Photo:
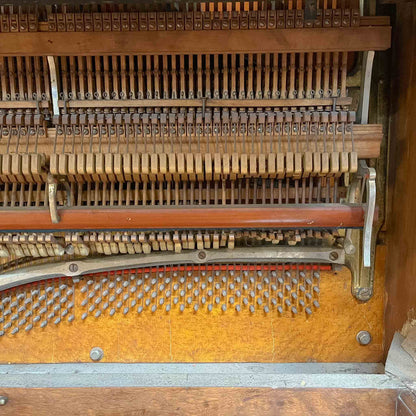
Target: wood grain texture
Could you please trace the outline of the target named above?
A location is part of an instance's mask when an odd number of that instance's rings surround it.
[[[160,31],[118,32],[67,32],[0,33],[0,56],[55,56],[64,55],[69,56],[150,54],[247,53],[296,52],[364,51],[373,50],[384,50],[390,47],[391,28],[387,26],[376,26],[372,27],[334,28],[289,29],[210,31]]]
[[[356,151],[359,159],[376,158],[380,156],[380,146],[383,136],[383,129],[381,124],[374,124],[362,125],[356,124],[353,129],[354,145],[354,151]],[[56,129],[53,127],[47,127],[44,136],[39,137],[36,149],[35,146],[35,141],[30,141],[27,152],[31,153],[35,152],[44,153],[48,158],[54,151],[54,141],[56,140],[58,152],[63,148],[64,135],[56,135]],[[66,139],[67,146],[65,151],[72,154],[72,148],[69,150],[68,144],[74,143],[74,152],[81,152],[81,140],[84,143],[83,152],[87,152],[86,143],[89,144],[90,136],[82,138],[79,134],[78,136],[71,136],[70,140]],[[99,147],[98,135],[95,134],[91,150],[94,153],[102,153],[108,144],[108,137],[101,137],[102,148]],[[344,143],[346,148],[343,148],[342,136],[339,134],[336,139],[336,146],[337,151],[346,151],[348,152],[352,150],[352,142],[347,136]],[[235,136],[236,153],[247,153],[244,145],[245,141],[243,136]],[[162,146],[162,138],[159,136],[155,138],[155,153],[166,153],[167,149]],[[261,135],[254,136],[254,152],[263,153]],[[227,153],[225,146],[225,138],[220,135],[218,146],[215,152],[222,153]],[[198,144],[197,140],[193,140],[189,149],[190,153],[200,153],[201,149]],[[307,135],[301,135],[298,142],[301,149],[305,149],[307,144],[306,139]],[[144,143],[141,142],[137,144],[137,153],[148,153],[149,149],[146,150]],[[0,153],[7,153],[7,141],[0,141]],[[125,137],[121,135],[120,153],[126,152]],[[324,141],[319,139],[316,145],[316,151],[324,151]],[[284,152],[289,151],[287,141],[283,140],[279,151]],[[178,153],[183,151],[176,142],[173,145],[173,151]],[[21,140],[21,145],[20,152],[26,152],[26,145],[25,141]],[[111,144],[113,153],[116,146],[116,141],[113,135]],[[136,144],[132,135],[129,139],[130,146],[129,149],[132,150],[132,143]],[[274,151],[278,152],[276,140]],[[213,144],[209,151],[214,151]],[[113,100],[108,100],[110,106]],[[92,100],[89,104],[94,107]],[[232,139],[228,136],[228,141]]]
[[[34,230],[95,230],[112,229],[116,230],[129,229],[163,230],[168,229],[199,229],[272,228],[276,229],[293,228],[317,228],[362,227],[364,223],[365,206],[357,205],[351,206],[340,204],[310,204],[293,206],[276,205],[269,207],[236,207],[232,206],[221,208],[217,207],[205,208],[196,206],[191,208],[183,207],[172,208],[156,206],[152,208],[109,208],[103,207],[89,208],[83,207],[57,209],[61,220],[56,224],[52,223],[49,208],[0,209],[0,230]]]
[[[295,316],[257,313],[251,314],[246,309],[238,313],[229,308],[224,312],[215,309],[210,314],[203,312],[194,313],[187,308],[183,313],[172,312],[168,314],[158,309],[155,313],[143,313],[139,316],[134,310],[126,315],[118,313],[111,317],[63,322],[56,326],[51,324],[43,329],[37,328],[29,333],[22,331],[14,335],[3,336],[0,340],[0,363],[21,363],[90,362],[89,353],[92,347],[100,346],[104,352],[103,362],[313,362],[380,362],[383,354],[383,318],[384,294],[383,279],[377,274],[374,296],[368,303],[360,303],[351,296],[351,274],[345,267],[339,272],[321,272],[320,294],[319,299],[321,307],[307,318],[302,314]],[[369,346],[359,346],[355,337],[359,330],[370,330],[373,340]],[[84,296],[78,296],[75,301],[78,306]]]
[[[9,398],[7,405],[0,410],[3,416],[26,416],[30,415],[43,416],[57,415],[64,416],[88,415],[93,416],[108,416],[112,415],[125,416],[141,415],[152,416],[198,415],[211,416],[255,415],[270,416],[282,415],[289,416],[374,416],[394,416],[395,405],[397,390],[380,390],[320,389],[314,390],[292,389],[213,388],[111,388],[21,389],[0,389],[0,394],[6,394]]]
[[[394,332],[401,329],[408,317],[409,312],[416,309],[416,196],[414,178],[416,174],[416,69],[416,2],[397,4],[396,28],[393,49],[393,78],[391,94],[392,102],[390,140],[390,165],[388,182],[387,241],[386,290],[388,294],[388,301],[386,309],[386,349],[390,345]]]

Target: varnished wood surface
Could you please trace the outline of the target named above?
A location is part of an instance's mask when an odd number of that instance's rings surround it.
[[[194,99],[111,99],[111,101],[105,99],[90,101],[92,100],[67,100],[69,101],[58,100],[59,107],[76,108],[85,108],[94,107],[96,108],[109,107],[115,108],[126,107],[198,107],[204,105],[207,107],[270,107],[311,106],[332,106],[334,102],[332,98],[318,98],[314,99],[310,98],[302,99],[227,99],[198,98]],[[352,97],[341,97],[336,99],[336,104],[340,106],[348,106],[352,104]],[[0,102],[0,109],[3,105],[6,109],[8,102]],[[20,108],[16,102],[9,102],[16,107]]]
[[[390,140],[390,162],[388,183],[387,238],[386,290],[388,294],[388,301],[386,311],[386,348],[388,349],[395,331],[400,330],[407,319],[412,317],[416,308],[416,196],[414,179],[416,175],[416,26],[416,2],[410,2],[397,4],[396,29],[393,50],[393,79],[391,92],[392,102]]]
[[[69,56],[151,54],[187,54],[228,53],[313,52],[385,50],[390,47],[390,36],[391,28],[387,26],[376,26],[372,27],[336,28],[287,29],[211,31],[160,31],[118,32],[66,32],[1,33],[0,38],[0,56],[42,56],[51,55],[55,56],[64,55]]]
[[[139,315],[134,308],[126,316],[120,312],[111,317],[89,318],[84,321],[78,319],[71,323],[64,321],[57,325],[51,323],[43,329],[36,328],[29,332],[21,331],[15,335],[6,335],[0,338],[0,363],[23,363],[90,362],[89,353],[92,347],[101,347],[104,352],[103,362],[380,362],[383,354],[383,319],[384,297],[383,277],[376,273],[374,297],[366,303],[358,302],[351,294],[351,273],[344,267],[340,272],[321,272],[319,301],[321,306],[308,317],[303,313],[298,315],[256,312],[252,314],[244,308],[239,314],[229,307],[224,313],[218,308],[209,313],[201,310],[195,314],[191,308],[181,313],[175,310],[168,314],[159,308],[155,313],[145,312]],[[356,334],[361,330],[368,330],[372,336],[372,342],[367,346],[360,346],[356,340]],[[84,296],[76,296],[75,307],[79,308]]]
[[[204,208],[198,206],[169,208],[156,206],[151,208],[108,208],[104,207],[88,208],[59,208],[60,223],[52,224],[48,208],[32,208],[16,209],[12,208],[0,210],[0,230],[61,230],[144,229],[148,230],[179,229],[268,228],[280,229],[285,228],[325,228],[362,227],[364,223],[364,207],[360,205],[326,204],[311,204],[294,206],[276,205],[269,207],[237,207],[233,206]]]
[[[380,146],[383,136],[383,130],[382,125],[376,124],[360,125],[356,124],[353,128],[354,149],[357,153],[359,159],[376,158],[380,156]],[[51,127],[46,129],[46,135],[38,138],[37,148],[35,145],[35,140],[31,140],[26,151],[26,140],[20,140],[20,145],[19,152],[27,152],[31,153],[36,152],[43,153],[47,156],[54,152],[54,144],[56,139],[57,149],[59,152],[63,147],[64,135],[57,136],[55,128]],[[65,152],[86,152],[90,145],[90,136],[81,137],[80,135],[73,136],[67,135]],[[215,148],[217,142],[211,138],[210,148],[205,150],[199,146],[197,140],[193,140],[189,149],[190,153],[198,153],[212,151],[220,153],[227,153],[231,150],[225,147],[225,137],[219,136],[218,148]],[[336,141],[336,151],[352,151],[352,143],[349,133],[346,137],[343,143],[341,134],[338,134]],[[107,148],[108,142],[108,135],[101,138],[102,147],[100,149],[99,144],[98,135],[94,135],[91,151],[95,153],[100,152]],[[130,145],[129,150],[131,153],[133,146],[137,146],[137,153],[147,153],[149,150],[140,139],[135,140],[134,136],[130,136],[128,140]],[[236,151],[246,153],[245,140],[243,136],[235,136]],[[162,146],[162,140],[159,136],[155,138],[155,152],[160,153],[166,153],[168,150]],[[263,153],[261,136],[254,136],[254,151],[258,153]],[[280,150],[278,148],[278,141],[276,137],[273,151],[279,151],[284,152],[289,151],[287,140],[282,140]],[[300,135],[295,139],[301,149],[306,149],[308,136]],[[324,151],[324,140],[319,140],[314,146],[313,151]],[[126,138],[122,136],[119,151],[122,153],[127,151],[126,142]],[[173,152],[183,152],[180,147],[176,136],[173,145]],[[0,153],[7,153],[7,140],[0,143]],[[118,143],[114,134],[111,141],[113,151]],[[89,100],[91,107],[94,107],[93,102]],[[108,100],[108,104],[111,108],[111,100]],[[264,142],[270,140],[262,138]],[[14,136],[12,143],[17,139]],[[72,151],[72,142],[75,148]],[[231,138],[227,137],[229,143]],[[203,140],[207,140],[206,135]],[[82,141],[83,147],[80,146]]]
[[[26,416],[30,415],[43,416],[57,415],[64,416],[86,415],[93,416],[108,416],[112,415],[123,416],[143,415],[150,416],[180,416],[191,415],[218,416],[249,415],[274,416],[278,415],[291,416],[390,416],[394,415],[397,390],[385,390],[317,389],[313,390],[295,389],[214,388],[194,388],[190,389],[174,388],[107,388],[23,389],[0,389],[0,394],[6,394],[9,398],[9,402],[0,412],[3,416]]]

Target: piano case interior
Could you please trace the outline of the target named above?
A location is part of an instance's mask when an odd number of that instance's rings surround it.
[[[412,399],[401,397],[416,379],[415,361],[409,360],[410,382],[395,368],[393,347],[416,351],[416,234],[414,178],[415,168],[416,2],[386,0],[142,1],[0,1],[0,375],[0,414],[100,414],[103,388],[112,400],[124,398],[118,407],[110,400],[108,414],[135,414],[128,394],[141,396],[141,408],[146,414],[253,414],[255,406],[263,406],[264,414],[284,413],[292,399],[294,414],[400,414],[400,403],[409,410]],[[201,374],[198,380],[170,384],[163,377],[178,373],[189,374],[191,363]],[[64,381],[83,370],[102,373],[101,381]],[[66,373],[54,382],[36,378],[36,373],[60,371]],[[124,385],[122,373],[139,371],[138,382]],[[229,401],[228,408],[216,407],[203,394]],[[215,382],[205,373],[204,364],[220,375]],[[71,411],[67,404],[72,390],[76,403]],[[114,381],[103,363],[113,363]],[[253,408],[241,406],[245,392]],[[291,380],[296,372],[306,375],[300,382]],[[280,376],[282,381],[268,381],[269,373]],[[238,380],[240,370],[252,381]],[[350,399],[359,413],[347,407]],[[151,388],[163,388],[154,397]],[[154,382],[158,370],[165,374]],[[26,383],[17,381],[24,372]]]

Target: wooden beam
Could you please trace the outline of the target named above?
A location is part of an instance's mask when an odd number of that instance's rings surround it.
[[[211,416],[236,415],[258,415],[266,416],[277,415],[306,416],[319,415],[323,416],[344,415],[366,415],[389,416],[394,414],[397,390],[358,389],[282,389],[254,388],[116,388],[40,388],[33,389],[17,388],[9,388],[1,389],[0,393],[7,396],[9,400],[0,413],[5,416],[27,415],[48,416],[56,414],[63,416],[79,414],[98,415],[199,415]]]
[[[380,146],[383,136],[383,132],[382,125],[370,124],[366,125],[354,125],[353,131],[354,145],[354,149],[357,153],[359,159],[376,158],[380,156]],[[39,137],[37,143],[37,148],[35,141],[30,141],[28,149],[25,149],[26,144],[22,139],[20,151],[32,153],[36,151],[45,154],[48,158],[53,152],[55,139],[57,144],[57,149],[62,149],[64,135],[56,137],[56,131],[54,127],[46,128],[46,132],[45,136]],[[345,136],[345,148],[343,148],[341,134],[337,134],[336,141],[338,151],[352,151],[352,143],[350,133]],[[75,152],[81,152],[81,135],[70,138],[74,140]],[[237,136],[236,139],[237,152],[241,152],[246,153],[243,149],[243,140],[242,136]],[[160,137],[156,137],[156,152],[162,153],[167,151],[162,147]],[[301,135],[298,139],[300,148],[305,149],[307,135]],[[92,149],[93,152],[101,152],[98,142],[96,135]],[[0,153],[7,153],[7,140],[0,143]],[[255,149],[260,149],[261,136],[254,136]],[[224,143],[224,137],[219,137],[219,148],[220,152],[225,152]],[[191,146],[191,152],[199,153],[196,139]],[[287,141],[284,140],[281,144],[281,151],[284,152],[288,151]],[[146,152],[144,145],[139,143],[137,150],[138,154]],[[317,149],[323,151],[323,140],[320,139],[317,144]],[[123,139],[119,151],[122,153],[126,151]],[[181,152],[180,148],[174,144],[174,151]],[[107,139],[103,138],[102,143],[103,145],[108,143]],[[89,140],[89,136],[83,138],[85,144]],[[17,139],[13,136],[13,141]]]
[[[201,229],[272,228],[276,229],[287,228],[336,228],[363,227],[365,210],[363,205],[323,204],[311,204],[309,205],[277,205],[266,207],[253,206],[249,207],[180,207],[168,208],[155,206],[151,208],[110,207],[96,208],[64,208],[58,209],[60,220],[59,224],[52,224],[48,208],[0,209],[0,231],[19,230],[81,230],[128,229],[151,230],[174,229]]]
[[[289,99],[204,99],[124,99],[78,100],[58,101],[59,107],[76,108],[96,108],[109,107],[113,108],[128,107],[201,107],[205,104],[205,107],[292,107],[331,106],[335,103],[333,98],[321,98]],[[336,106],[348,106],[352,104],[352,97],[341,97],[336,99]],[[6,101],[4,107],[7,107],[7,103],[19,103],[16,101]],[[15,108],[22,108],[15,104]]]
[[[53,32],[11,33],[0,33],[0,56],[41,56],[52,55],[56,56],[152,54],[179,54],[244,53],[299,52],[313,52],[385,50],[390,47],[391,28],[387,26],[361,27],[349,28],[276,29],[270,30],[234,30],[224,31],[220,30],[202,31],[148,31],[126,32]]]

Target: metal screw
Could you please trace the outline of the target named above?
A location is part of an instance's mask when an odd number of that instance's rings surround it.
[[[6,396],[0,396],[0,406],[2,406],[6,405],[8,401],[8,397]]]
[[[356,252],[356,248],[353,244],[349,243],[346,243],[344,247],[345,253],[350,255],[355,253]]]
[[[357,299],[364,302],[368,301],[372,296],[372,292],[370,288],[359,288],[356,295]]]
[[[70,255],[74,254],[75,250],[73,246],[74,245],[68,244],[65,248],[65,252]],[[70,265],[70,266],[71,267],[73,264]],[[70,269],[71,271],[71,268]]]
[[[206,252],[202,251],[201,250],[198,254],[198,258],[202,260],[204,260],[206,257]]]
[[[357,333],[356,338],[360,345],[369,345],[372,339],[371,334],[367,331],[362,330]]]
[[[73,263],[69,265],[69,271],[73,273],[77,272],[78,270],[78,265],[75,263]]]
[[[99,347],[95,347],[91,349],[90,354],[90,358],[94,361],[99,361],[103,358],[104,354],[103,350]]]
[[[338,259],[338,253],[334,251],[330,253],[329,256],[330,260],[334,261]]]

